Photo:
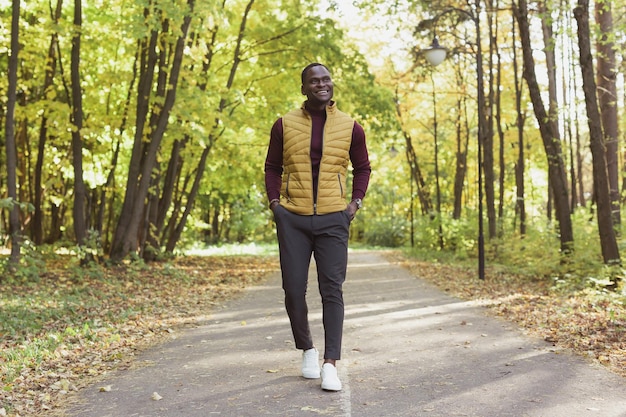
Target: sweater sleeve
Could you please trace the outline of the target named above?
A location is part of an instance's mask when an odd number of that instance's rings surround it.
[[[270,134],[270,139],[265,164],[265,183],[267,196],[269,201],[280,198],[280,191],[282,183],[283,163],[283,130],[282,117],[273,124]]]
[[[353,174],[352,199],[364,199],[368,186],[371,172],[371,168],[366,143],[366,139],[364,129],[355,121],[352,134],[352,141],[350,149],[350,157],[353,169]]]

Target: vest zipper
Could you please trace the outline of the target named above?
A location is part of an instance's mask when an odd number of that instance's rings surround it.
[[[337,177],[338,181],[340,190],[340,195],[343,199],[344,195],[344,192],[342,183],[341,178],[341,174],[339,173],[338,172]]]
[[[322,172],[322,162],[324,158],[325,150],[325,142],[326,124],[328,116],[326,116],[322,129],[322,134],[321,153],[320,162],[317,180],[317,188],[316,186],[317,192],[314,196],[315,197],[314,206],[314,214],[317,215],[317,199],[319,199],[319,182]],[[327,111],[325,109],[326,113],[327,115]]]

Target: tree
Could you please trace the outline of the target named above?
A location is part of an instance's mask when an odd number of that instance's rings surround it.
[[[42,111],[39,133],[39,139],[37,145],[37,157],[35,165],[35,170],[33,174],[34,179],[33,194],[34,194],[33,201],[34,208],[33,213],[33,218],[31,224],[31,238],[36,245],[40,245],[44,242],[43,209],[43,191],[42,187],[44,172],[44,158],[48,131],[49,111]],[[51,34],[46,61],[47,62],[42,90],[44,95],[53,90],[53,83],[57,65],[58,33],[55,31]],[[63,0],[58,0],[53,13],[53,20],[57,25],[61,16]]]
[[[529,91],[534,111],[543,142],[548,162],[548,172],[550,187],[554,195],[556,216],[559,226],[560,245],[562,253],[567,254],[571,252],[574,239],[569,207],[569,201],[566,174],[560,142],[556,140],[559,136],[557,132],[558,128],[555,120],[550,118],[544,106],[535,71],[535,64],[532,49],[526,0],[520,0],[517,5],[513,4],[513,8],[518,24],[523,53],[524,75]]]
[[[590,139],[590,145],[592,156],[594,190],[597,207],[597,218],[602,254],[605,264],[620,264],[620,257],[613,224],[613,218],[611,214],[611,203],[607,170],[604,139],[601,122],[601,117],[598,106],[596,94],[597,89],[593,69],[593,61],[590,43],[589,12],[589,5],[588,0],[578,0],[578,5],[573,12],[578,24],[578,41],[580,52],[580,59]]]
[[[20,0],[12,0],[12,7],[11,34],[11,50],[9,59],[8,74],[7,108],[6,112],[5,135],[6,159],[7,171],[8,207],[10,212],[9,217],[9,231],[11,238],[11,243],[10,268],[15,268],[20,259],[21,251],[21,228],[19,216],[19,208],[17,192],[17,156],[15,136],[15,122],[14,118],[16,102],[17,102],[18,58],[20,47],[19,34],[20,4]]]
[[[620,204],[618,143],[619,139],[618,128],[617,93],[616,80],[617,76],[615,47],[612,40],[613,32],[613,23],[611,3],[606,1],[596,1],[595,12],[601,35],[597,43],[597,93],[603,130],[609,190],[609,194],[611,205],[611,214],[615,228],[621,224]]]
[[[123,204],[113,239],[111,250],[111,260],[119,261],[138,248],[138,238],[147,208],[146,204],[149,188],[152,184],[152,176],[161,142],[168,124],[170,112],[175,102],[176,93],[187,35],[193,12],[194,0],[188,0],[187,6],[179,32],[171,49],[160,43],[158,39],[167,39],[170,35],[170,20],[157,5],[147,5],[144,13],[147,18],[156,18],[160,26],[149,28],[149,36],[141,40],[139,44],[141,61],[137,100],[136,130]],[[162,100],[162,104],[151,105],[151,99],[155,68],[158,68],[158,77],[156,87],[156,95]],[[164,65],[169,62],[171,57],[171,68]]]
[[[82,133],[83,123],[83,115],[82,94],[80,70],[81,37],[82,25],[82,0],[74,0],[74,35],[72,39],[71,62],[71,84],[72,122],[73,126],[72,133],[72,157],[74,172],[74,193],[73,216],[74,229],[76,241],[79,246],[84,245],[87,232],[85,206],[86,194],[85,184],[83,178],[83,159],[82,155],[83,147]]]
[[[516,32],[515,16],[512,16],[512,45],[513,55],[512,59],[513,63],[514,83],[515,99],[517,140],[518,157],[515,166],[515,175],[516,195],[515,212],[519,217],[519,232],[522,236],[526,234],[526,226],[525,179],[525,154],[524,127],[526,115],[522,108],[522,83],[519,75],[518,64]]]

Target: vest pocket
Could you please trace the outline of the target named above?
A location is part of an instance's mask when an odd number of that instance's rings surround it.
[[[337,175],[338,185],[339,183],[340,197],[343,198],[344,198],[343,182],[342,181],[341,175],[339,172]]]

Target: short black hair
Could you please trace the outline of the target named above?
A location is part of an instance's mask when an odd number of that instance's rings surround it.
[[[321,66],[323,67],[330,72],[330,70],[323,64],[316,62],[312,63],[311,63],[304,68],[301,74],[301,81],[303,85],[304,83],[305,77],[308,70],[314,67]]]

